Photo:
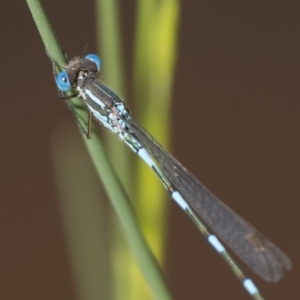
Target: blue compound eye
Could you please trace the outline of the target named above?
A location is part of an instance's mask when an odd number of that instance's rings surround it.
[[[90,54],[86,56],[85,55],[85,59],[87,59],[93,61],[97,66],[97,71],[99,72],[101,68],[102,64],[102,62],[99,56],[98,56],[94,54]]]
[[[69,81],[67,73],[64,71],[58,74],[56,78],[56,84],[59,89],[60,90],[64,92],[71,90],[71,85]]]

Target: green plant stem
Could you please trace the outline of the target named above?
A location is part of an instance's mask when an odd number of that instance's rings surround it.
[[[124,81],[123,62],[123,51],[120,24],[120,19],[119,0],[95,0],[95,8],[96,36],[99,52],[103,61],[102,75],[109,86],[112,87],[119,96],[124,97],[126,93]],[[135,299],[133,291],[137,288],[136,283],[137,280],[133,280],[129,275],[130,271],[130,267],[133,263],[138,269],[138,267],[134,258],[124,239],[120,238],[120,227],[116,219],[114,213],[110,217],[110,222],[109,227],[111,239],[110,240],[112,268],[111,277],[112,287],[112,299],[117,300],[123,300],[125,293],[128,299]],[[132,154],[124,143],[120,143],[118,139],[108,131],[104,131],[105,142],[112,163],[128,194],[132,197],[134,186],[133,181],[132,158]],[[142,278],[140,271],[139,278]],[[122,268],[119,267],[122,263]]]
[[[124,84],[122,50],[121,35],[119,21],[119,9],[117,0],[95,0],[96,25],[97,41],[99,51],[100,51],[103,62],[102,73],[105,79],[105,81],[119,96],[124,97],[126,93]],[[128,149],[124,144],[119,144],[117,139],[109,132],[105,130],[105,140],[109,150],[109,156],[128,194],[132,191],[132,171]]]
[[[159,300],[166,299],[172,299],[164,278],[157,262],[150,251],[139,228],[135,214],[130,201],[111,165],[99,139],[95,137],[91,140],[87,140],[84,135],[84,140],[86,144],[97,172],[104,184],[105,189],[122,225],[126,239],[140,266],[148,283],[150,289],[154,298]],[[49,22],[39,0],[27,0],[27,2],[47,50],[51,57],[59,64],[64,61],[62,52],[52,30]],[[75,111],[79,117],[84,113],[80,109]]]
[[[179,0],[146,0],[142,1],[138,1],[136,34],[135,41],[135,67],[134,71],[135,97],[135,104],[138,111],[137,115],[141,124],[143,124],[152,135],[155,136],[164,147],[169,148],[170,142],[170,134],[172,89],[176,57],[179,11]],[[164,261],[165,243],[165,238],[167,231],[169,205],[170,201],[165,201],[166,193],[159,181],[157,181],[142,162],[138,162],[136,179],[137,185],[137,199],[144,199],[138,203],[137,208],[140,217],[143,221],[142,225],[143,231],[146,236],[153,251],[162,265]]]

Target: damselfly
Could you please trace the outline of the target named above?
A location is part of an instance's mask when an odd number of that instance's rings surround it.
[[[101,59],[93,53],[82,58],[75,58],[70,60],[64,71],[56,75],[56,83],[62,97],[66,100],[65,92],[76,89],[76,95],[81,97],[89,112],[89,119],[94,118],[114,133],[145,161],[156,174],[177,204],[186,212],[217,252],[221,255],[249,293],[255,299],[263,299],[263,298],[251,279],[247,278],[219,240],[220,239],[232,249],[240,259],[244,261],[253,271],[266,281],[275,282],[282,278],[285,270],[290,270],[292,264],[289,258],[277,247],[216,197],[193,175],[187,170],[150,135],[147,131],[136,123],[122,100],[110,89],[96,78],[101,66]],[[89,125],[88,136],[90,136],[91,129]]]

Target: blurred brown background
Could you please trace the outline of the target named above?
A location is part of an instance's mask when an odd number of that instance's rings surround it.
[[[173,152],[177,158],[222,199],[284,250],[293,261],[294,267],[279,284],[266,284],[244,266],[245,272],[251,276],[267,299],[299,299],[300,272],[299,267],[300,187],[299,183],[300,123],[300,4],[299,0],[248,1],[200,1],[184,0],[182,5],[177,72],[175,84],[173,112]],[[55,89],[50,64],[44,52],[44,48],[25,1],[0,1],[1,55],[2,66],[1,79],[1,167],[0,230],[1,236],[0,259],[0,299],[77,299],[61,222],[53,173],[50,139],[54,129],[64,120],[72,120],[70,113],[58,98]],[[224,263],[205,241],[192,223],[173,203],[167,261],[167,277],[175,299],[250,299]],[[80,55],[89,41],[88,52],[96,52],[95,41],[93,1],[43,0],[44,4],[60,41],[69,55]],[[122,1],[123,42],[127,77],[131,78],[132,50],[135,1]]]

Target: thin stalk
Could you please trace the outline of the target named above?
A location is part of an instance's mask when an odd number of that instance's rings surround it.
[[[144,0],[138,1],[135,46],[135,60],[134,81],[135,103],[138,118],[139,122],[167,148],[169,148],[170,142],[171,104],[172,89],[176,57],[179,11],[179,0]],[[137,208],[140,217],[142,229],[156,257],[162,266],[164,262],[165,244],[167,229],[169,201],[165,201],[166,194],[159,181],[156,179],[143,162],[138,161],[136,176],[137,187],[136,198],[142,200],[137,203]],[[144,294],[142,287],[140,291],[140,296]],[[139,282],[136,286],[143,287]]]
[[[153,256],[147,245],[139,228],[133,208],[129,199],[125,191],[112,167],[101,143],[99,139],[95,137],[91,140],[87,140],[84,135],[84,139],[98,175],[102,180],[104,187],[115,210],[123,228],[125,237],[142,270],[154,298],[159,300],[164,299],[171,299],[171,296],[157,262]],[[39,0],[26,0],[44,42],[47,50],[51,57],[60,64],[61,60],[63,63],[62,52],[50,26],[41,4]],[[75,108],[79,117],[83,115],[83,111]]]
[[[124,83],[121,35],[120,30],[120,22],[118,0],[95,0],[96,26],[97,41],[99,52],[103,61],[102,74],[107,85],[113,88],[113,89],[119,96],[123,97],[126,95],[126,91]],[[109,151],[109,155],[122,182],[129,194],[132,189],[131,174],[131,166],[127,147],[119,142],[110,132],[105,131],[105,137]]]
[[[102,73],[106,83],[116,91],[121,97],[126,95],[124,80],[122,46],[120,25],[119,0],[95,0],[96,37],[99,51],[103,62],[103,68]],[[132,278],[128,274],[131,265],[136,263],[125,241],[121,238],[119,226],[114,215],[112,215],[110,222],[111,250],[111,255],[112,267],[111,278],[113,289],[112,299],[117,300],[124,300],[124,293],[128,299],[134,300],[133,296],[133,292],[136,287],[136,280],[129,280]],[[108,150],[109,156],[128,194],[132,194],[133,181],[131,154],[126,146],[118,141],[110,132],[105,131],[105,139]]]

